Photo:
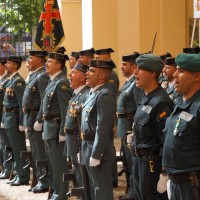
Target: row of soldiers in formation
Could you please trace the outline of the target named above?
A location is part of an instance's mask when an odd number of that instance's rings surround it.
[[[111,59],[112,48],[98,50],[90,49],[74,52],[68,57],[62,48],[60,52],[49,54],[46,62],[47,52],[31,50],[26,66],[30,73],[25,82],[18,72],[21,66],[21,58],[14,56],[7,58],[0,58],[1,92],[0,98],[1,104],[1,127],[0,132],[2,169],[0,179],[9,178],[11,170],[10,153],[14,164],[14,177],[7,182],[12,186],[17,186],[29,183],[29,163],[34,169],[34,180],[29,191],[35,193],[49,192],[48,198],[54,200],[64,200],[69,189],[68,181],[71,174],[69,170],[69,157],[72,164],[74,173],[74,186],[83,189],[81,197],[88,200],[113,200],[113,179],[112,174],[116,155],[113,140],[114,136],[113,129],[117,116],[117,136],[121,138],[124,165],[126,169],[127,193],[119,198],[123,200],[128,199],[144,200],[149,199],[169,199],[178,200],[199,199],[199,145],[200,141],[198,120],[199,120],[200,58],[196,48],[192,49],[185,49],[186,53],[178,55],[175,59],[169,54],[157,56],[150,53],[144,54],[135,53],[122,56],[121,72],[128,79],[118,92],[119,82],[118,77],[113,70],[116,66]],[[70,84],[64,73],[65,63],[68,58],[72,70],[69,75]],[[25,131],[30,142],[31,152],[31,158],[27,159],[25,136]],[[165,80],[160,81],[165,89],[160,86],[159,81],[163,71],[165,75]],[[169,186],[167,195],[166,189],[167,181]],[[79,190],[71,190],[71,195]]]

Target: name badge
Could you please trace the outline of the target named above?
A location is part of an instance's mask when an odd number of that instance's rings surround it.
[[[184,111],[182,111],[179,116],[179,118],[184,120],[188,122],[190,122],[192,119],[193,117],[194,116]]]
[[[143,111],[149,114],[151,112],[152,108],[151,106],[147,105],[148,106],[144,106],[142,107],[142,111]]]

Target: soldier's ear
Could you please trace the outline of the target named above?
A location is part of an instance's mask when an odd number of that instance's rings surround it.
[[[200,72],[194,72],[194,80],[198,81],[199,83],[200,81]]]

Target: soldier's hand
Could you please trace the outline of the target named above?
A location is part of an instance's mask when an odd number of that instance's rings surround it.
[[[25,131],[27,127],[19,125],[19,131],[23,132],[24,131]]]
[[[1,128],[5,129],[3,128],[5,128],[4,123],[1,122]]]
[[[59,142],[64,142],[65,140],[65,136],[59,135]]]
[[[168,175],[166,175],[160,174],[160,176],[157,186],[157,190],[159,193],[163,193],[167,191],[167,182],[169,179]]]
[[[90,161],[89,165],[90,167],[94,167],[100,164],[100,160],[90,157]]]
[[[77,155],[78,163],[80,163],[80,151]]]
[[[128,134],[127,137],[127,143],[130,144],[132,143],[133,139],[133,132],[132,134]]]
[[[34,127],[33,127],[35,131],[42,131],[42,123],[39,123],[37,120],[34,124]]]

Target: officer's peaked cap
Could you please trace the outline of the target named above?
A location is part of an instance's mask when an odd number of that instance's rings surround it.
[[[30,50],[30,54],[31,56],[42,57],[46,57],[48,55],[47,51],[39,50]]]
[[[167,52],[167,53],[160,55],[161,58],[164,62],[167,57],[172,57],[171,53]]]
[[[58,48],[56,52],[58,53],[62,53],[63,54],[67,51],[64,46],[62,46]]]
[[[107,48],[105,49],[101,49],[95,50],[95,54],[98,55],[109,54],[114,52],[115,51],[111,48]]]
[[[124,55],[122,57],[122,61],[127,62],[135,62],[136,58],[141,55],[137,52],[132,53],[134,54]]]
[[[193,53],[194,54],[198,54],[200,51],[200,47],[196,47],[192,48],[183,48],[183,53],[188,53],[192,54]]]
[[[169,57],[165,59],[165,63],[166,65],[177,66],[175,62],[175,58],[173,57]]]
[[[48,54],[50,55],[47,57],[52,58],[58,60],[63,60],[64,61],[69,60],[69,58],[67,54],[58,53],[52,52]]]
[[[91,59],[90,66],[90,67],[94,67],[103,68],[111,69],[112,70],[114,68],[116,68],[116,66],[114,62],[110,59],[111,60],[97,60],[93,59],[92,61]]]
[[[90,48],[92,49],[88,49],[79,51],[79,56],[90,56],[95,54],[95,52],[94,48]]]
[[[79,58],[79,52],[71,52],[70,56],[72,57]]]
[[[88,71],[89,67],[88,65],[85,65],[81,63],[76,63],[76,64],[73,69],[79,70],[80,71],[84,73],[86,73]]]
[[[22,62],[22,57],[18,56],[10,56],[10,58],[9,56],[7,60],[13,62]]]

